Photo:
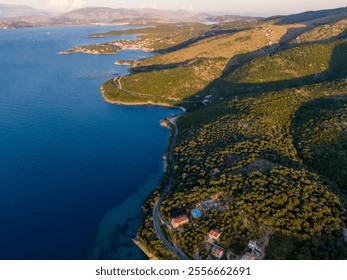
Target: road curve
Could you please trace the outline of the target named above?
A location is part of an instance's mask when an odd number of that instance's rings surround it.
[[[176,140],[178,134],[178,130],[176,122],[179,117],[183,115],[186,110],[182,107],[183,113],[170,118],[168,119],[173,127],[173,135],[171,144],[169,148],[168,154],[171,164],[170,169],[171,167],[171,174],[169,180],[162,193],[159,199],[156,203],[153,209],[153,226],[157,234],[158,239],[160,239],[168,250],[172,252],[179,258],[183,260],[187,260],[191,259],[187,257],[178,246],[173,246],[166,238],[161,228],[161,221],[160,206],[166,195],[172,186],[174,173],[174,158],[173,153]],[[127,91],[122,88],[121,81],[121,77],[115,77],[113,81],[114,86],[119,90],[127,94],[134,96],[146,96],[144,95],[138,94]]]
[[[173,117],[169,119],[169,120],[173,127],[173,135],[171,144],[169,148],[168,154],[171,164],[169,168],[171,168],[171,174],[169,180],[162,193],[159,199],[156,203],[153,209],[153,225],[158,237],[163,243],[167,249],[174,253],[179,258],[183,260],[187,260],[191,259],[184,254],[180,248],[171,244],[166,238],[166,237],[162,231],[161,226],[161,221],[160,206],[166,195],[172,186],[174,173],[174,158],[173,153],[176,140],[178,134],[178,130],[176,122],[177,118],[181,116],[182,114]]]

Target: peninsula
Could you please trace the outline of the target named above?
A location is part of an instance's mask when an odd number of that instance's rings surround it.
[[[347,159],[347,8],[342,8],[245,22],[239,21],[207,25],[196,23],[163,24],[140,30],[117,31],[93,36],[110,36],[140,33],[136,41],[122,42],[123,46],[136,46],[158,53],[152,57],[138,61],[129,62],[131,74],[107,81],[102,86],[102,94],[107,102],[132,105],[149,104],[185,107],[187,112],[178,118],[171,118],[167,123],[173,130],[166,155],[168,167],[161,183],[144,204],[144,220],[137,233],[137,240],[153,257],[161,259],[347,259],[346,225]],[[117,46],[116,50],[127,48],[111,43],[106,46]]]

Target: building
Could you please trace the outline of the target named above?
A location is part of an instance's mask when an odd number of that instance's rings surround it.
[[[214,240],[218,240],[221,234],[219,230],[217,229],[211,229],[209,233],[209,238],[213,239]]]
[[[261,248],[259,248],[256,241],[252,240],[250,240],[248,244],[248,248],[252,250],[252,252],[257,253],[255,254],[260,255],[262,251]]]
[[[193,209],[190,211],[192,216],[193,216],[194,219],[196,219],[202,216],[202,214],[200,210],[195,208],[196,209]]]
[[[246,253],[246,254],[242,256],[241,260],[256,260],[257,258],[255,254],[253,253]]]
[[[210,208],[214,208],[215,206],[214,201],[212,200],[206,200],[208,201],[204,201],[199,204],[199,205],[202,210],[202,211],[207,212]]]
[[[256,241],[252,240],[250,240],[248,244],[248,247],[253,251],[257,246]]]
[[[216,245],[215,244],[212,250],[212,255],[219,259],[221,259],[224,253],[224,249]]]
[[[171,220],[171,224],[174,229],[175,229],[184,224],[190,223],[189,222],[189,220],[187,216],[185,215],[181,215],[177,217],[176,217]]]

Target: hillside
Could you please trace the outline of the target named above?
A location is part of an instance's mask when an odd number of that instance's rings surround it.
[[[333,40],[337,38],[343,38],[347,36],[346,30],[347,28],[347,20],[345,19],[344,19],[339,21],[328,24],[326,24],[320,25],[299,36],[292,41],[293,44],[312,43],[319,41],[322,42],[328,42],[329,40]]]
[[[174,186],[171,194],[162,204],[162,214],[166,220],[194,207],[198,202],[206,200],[214,194],[221,193],[232,198],[228,211],[211,213],[201,220],[194,220],[189,228],[200,234],[193,234],[190,230],[174,233],[174,238],[191,258],[203,243],[204,233],[212,227],[220,229],[224,234],[219,244],[234,254],[240,256],[246,247],[249,239],[256,239],[261,244],[264,237],[262,230],[264,226],[276,236],[284,236],[289,239],[298,239],[309,248],[309,253],[300,255],[296,251],[300,247],[296,247],[287,255],[283,255],[278,258],[321,258],[315,251],[327,244],[312,245],[313,238],[336,235],[337,244],[343,239],[341,224],[341,220],[346,221],[345,194],[335,183],[311,167],[310,162],[300,157],[292,131],[293,118],[307,102],[346,94],[346,79],[338,83],[325,83],[250,96],[237,100],[227,100],[192,111],[179,119],[180,136],[175,151],[176,162]],[[347,256],[335,252],[335,246],[321,253],[326,258],[343,258]],[[344,153],[337,149],[341,144],[339,132],[330,136],[337,142],[332,149],[343,158]],[[338,165],[343,169],[345,163],[336,161],[334,167]],[[343,180],[343,174],[333,174],[338,177]],[[265,251],[271,256],[271,248]],[[211,171],[218,169],[217,173]]]
[[[337,19],[341,17],[346,17],[347,15],[347,7],[342,7],[342,8],[313,11],[309,11],[297,14],[290,15],[282,17],[279,21],[278,24],[283,24],[306,23],[314,21],[321,22],[327,19],[328,18],[330,18],[330,21],[334,21],[334,19]]]
[[[49,16],[48,12],[23,5],[9,5],[0,3],[0,20],[8,18],[20,17],[27,16]]]
[[[158,188],[148,199],[144,207],[145,219],[137,233],[143,245],[160,258],[172,258],[166,247],[157,239],[152,220],[153,206],[158,201],[161,191],[172,181],[172,186],[160,206],[161,218],[168,223],[174,217],[184,214],[189,218],[189,223],[180,230],[174,230],[161,226],[169,241],[173,240],[188,258],[214,258],[211,246],[206,245],[206,234],[212,229],[217,229],[222,233],[217,243],[224,251],[223,259],[239,259],[252,253],[247,248],[249,240],[256,240],[260,250],[255,257],[262,259],[347,259],[347,241],[342,234],[347,222],[346,157],[347,113],[347,42],[344,35],[346,18],[340,18],[345,9],[338,9],[335,17],[333,11],[323,11],[277,19],[243,24],[219,24],[200,29],[194,26],[185,26],[191,33],[170,30],[174,36],[168,38],[154,28],[145,30],[138,40],[152,42],[158,40],[162,45],[157,48],[158,55],[132,63],[132,74],[109,81],[103,85],[103,93],[106,100],[113,103],[138,104],[158,104],[182,106],[189,110],[178,119],[178,135],[173,152],[174,164],[167,172]],[[195,208],[202,209],[202,217],[194,219],[190,211]],[[214,201],[214,206],[208,210],[199,208],[204,201]],[[181,35],[186,41],[171,39]],[[166,48],[169,39],[172,45]]]
[[[345,72],[343,68],[344,62],[337,58],[344,58],[344,54],[346,51],[346,45],[347,41],[343,40],[325,44],[314,44],[295,47],[288,50],[282,51],[275,54],[261,57],[250,62],[230,73],[225,79],[232,83],[254,83],[266,83],[280,81],[288,81],[301,78],[305,78],[310,81],[327,78],[327,76],[336,74],[331,73],[333,70],[332,62],[341,63],[341,69],[338,70],[341,75]],[[275,71],[276,75],[271,74]]]
[[[115,36],[123,34],[138,34],[137,40],[113,41],[105,45],[87,46],[91,49],[99,48],[118,47],[115,52],[131,48],[157,52],[155,56],[137,61],[119,61],[129,63],[131,74],[104,82],[102,89],[103,98],[110,103],[133,105],[148,104],[185,107],[187,111],[177,119],[177,129],[172,118],[163,123],[174,130],[166,155],[168,167],[162,181],[143,206],[145,218],[137,233],[139,240],[144,247],[160,259],[190,258],[195,259],[240,259],[244,258],[267,259],[347,259],[347,240],[343,233],[347,225],[346,152],[347,67],[346,8],[319,11],[249,22],[227,22],[209,25],[195,23],[163,24],[138,30],[114,31],[90,36]],[[175,230],[172,222],[175,217],[187,217],[189,221]],[[206,234],[216,229],[221,235],[213,242]],[[212,244],[216,244],[223,249],[223,256],[216,256]],[[182,252],[175,255],[166,242],[170,242]],[[159,231],[167,240],[163,242],[157,238]],[[256,241],[257,248],[250,246],[250,241]],[[195,217],[196,210],[200,211],[201,217]]]
[[[262,48],[275,45],[286,32],[288,27],[284,26],[278,26],[270,24],[264,24],[251,29],[245,27],[244,30],[231,30],[225,34],[220,35],[216,35],[210,38],[200,40],[196,43],[194,42],[187,47],[170,52],[141,61],[137,66],[159,65],[173,63],[178,63],[193,59],[200,58],[222,57],[228,59],[240,54],[252,52]]]
[[[158,103],[158,96],[162,97],[160,101],[174,99],[176,104],[190,98],[197,99],[201,102],[205,99],[205,95],[198,95],[199,91],[212,84],[213,81],[221,77],[224,71],[237,64],[242,60],[249,60],[275,51],[281,39],[286,33],[288,29],[297,28],[297,26],[279,26],[272,23],[260,24],[252,23],[244,24],[210,26],[204,26],[188,24],[172,33],[174,35],[163,40],[159,40],[161,46],[154,48],[162,54],[150,58],[135,62],[130,70],[135,74],[122,78],[122,90],[135,93],[145,102]],[[158,42],[156,36],[164,37],[159,31],[165,27],[159,26],[150,30],[140,30],[146,34],[139,38],[140,43],[146,41],[149,47]],[[109,82],[105,90],[108,99],[115,103],[123,97],[117,98],[117,87],[112,87]],[[172,82],[168,83],[168,79],[182,75],[182,79],[172,79],[178,83]],[[171,41],[171,46],[167,49],[167,41]],[[187,43],[182,43],[182,38],[188,39]],[[175,29],[175,26],[170,26],[170,29]],[[158,89],[153,91],[153,86]],[[167,103],[172,105],[172,100]],[[183,30],[189,30],[188,34]],[[205,65],[201,68],[197,65]],[[190,39],[195,35],[195,39]],[[214,61],[219,63],[211,63]]]

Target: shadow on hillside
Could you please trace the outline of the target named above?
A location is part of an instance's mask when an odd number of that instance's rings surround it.
[[[327,44],[338,40],[342,40],[347,38],[347,27],[343,32],[338,35],[335,36],[327,39],[323,39],[310,42],[294,43],[290,43],[289,47],[293,48],[293,47],[309,45],[318,44]]]
[[[279,233],[274,233],[271,237],[268,247],[266,249],[266,253],[265,260],[336,260],[345,260],[347,256],[346,244],[344,240],[344,237],[341,231],[337,231],[330,234],[325,234],[319,237],[317,236],[309,240],[302,240],[298,238],[286,236]]]
[[[193,110],[195,122],[190,124],[183,130],[188,130],[193,127],[198,123],[203,124],[219,116],[225,111],[226,107],[224,102],[228,99],[231,103],[248,96],[252,96],[273,91],[282,91],[286,89],[294,88],[339,80],[347,77],[347,69],[346,65],[347,57],[347,41],[335,47],[332,53],[330,65],[326,71],[318,75],[314,75],[293,79],[262,83],[235,83],[231,82],[226,79],[229,74],[240,67],[245,63],[250,61],[248,54],[240,55],[241,62],[234,67],[224,71],[221,77],[217,78],[204,88],[192,96],[186,98],[178,105],[186,108],[188,113],[182,118],[189,120],[189,111]],[[211,96],[210,103],[206,105],[202,102],[207,96]],[[226,106],[228,107],[226,114],[230,113],[231,108],[235,109],[235,107]],[[246,55],[246,58],[241,57]]]
[[[298,109],[293,119],[291,130],[293,131],[293,142],[301,158],[308,162],[308,164],[320,172],[324,174],[336,183],[337,183],[341,191],[346,195],[347,191],[347,169],[346,171],[347,159],[346,155],[347,147],[347,134],[342,129],[347,126],[347,122],[337,123],[323,123],[325,116],[322,110],[326,111],[335,112],[338,110],[345,110],[345,106],[347,105],[347,96],[343,95],[344,96],[334,96],[333,98],[323,97],[304,104]],[[320,143],[315,141],[301,148],[300,148],[299,144],[305,136],[305,129],[309,129],[309,136],[314,137],[313,128],[318,126],[321,134],[322,134],[321,138],[328,140]],[[311,150],[313,155],[311,159],[307,159],[307,149]],[[336,131],[336,136],[333,141],[328,141],[332,136],[332,131]]]
[[[202,59],[198,58],[194,58],[196,59],[192,59],[176,63],[162,64],[154,64],[147,66],[137,66],[133,68],[129,69],[131,73],[136,74],[134,73],[147,72],[163,70],[172,69],[180,67],[184,67],[194,63]]]
[[[245,94],[250,94],[263,93],[273,91],[280,91],[289,88],[306,86],[307,85],[311,85],[328,81],[338,80],[347,77],[347,69],[346,65],[347,57],[347,41],[334,48],[328,69],[324,72],[298,78],[270,82],[256,83],[240,83],[232,82],[227,80],[228,76],[234,71],[246,63],[258,57],[263,56],[261,50],[235,57],[230,60],[228,65],[222,76],[214,81],[203,90],[199,95],[208,95],[218,92],[218,97],[224,97],[241,96]]]
[[[327,17],[333,17],[332,19],[337,21],[342,17],[346,17],[347,13],[347,7],[342,8],[326,10],[314,11],[305,12],[303,13],[290,15],[279,18],[278,25],[294,24],[303,23],[310,22],[308,21],[322,20],[323,23],[325,18],[327,20],[332,20],[331,19],[327,19]]]
[[[239,67],[253,59],[270,54],[275,53],[282,46],[297,36],[306,31],[306,28],[291,28],[293,29],[288,29],[287,33],[283,36],[277,44],[275,44],[261,48],[253,52],[251,52],[234,56],[228,63],[224,71],[225,74],[236,68],[234,67]],[[166,53],[175,51],[189,46],[199,41],[221,35],[228,34],[232,34],[251,29],[249,28],[245,28],[243,29],[212,30],[211,30],[198,37],[184,42],[174,47],[163,50],[158,53]],[[130,69],[130,73],[134,73],[156,71],[170,69],[187,66],[203,58],[195,58],[193,59],[188,59],[188,60],[176,63],[162,64],[155,64],[147,66],[137,66]]]
[[[162,54],[171,52],[179,50],[190,46],[200,41],[210,38],[223,35],[228,35],[236,33],[242,31],[249,30],[249,28],[245,28],[243,29],[232,29],[214,30],[210,30],[197,37],[191,39],[169,48],[167,48],[163,50],[158,51],[158,53]]]
[[[289,28],[285,34],[281,38],[278,43],[263,47],[251,52],[244,54],[237,55],[231,58],[228,63],[223,73],[222,78],[226,76],[236,69],[241,67],[248,62],[257,58],[268,55],[271,55],[277,52],[281,49],[286,49],[289,45],[288,43],[296,37],[302,34],[308,30],[305,26],[301,28]]]

